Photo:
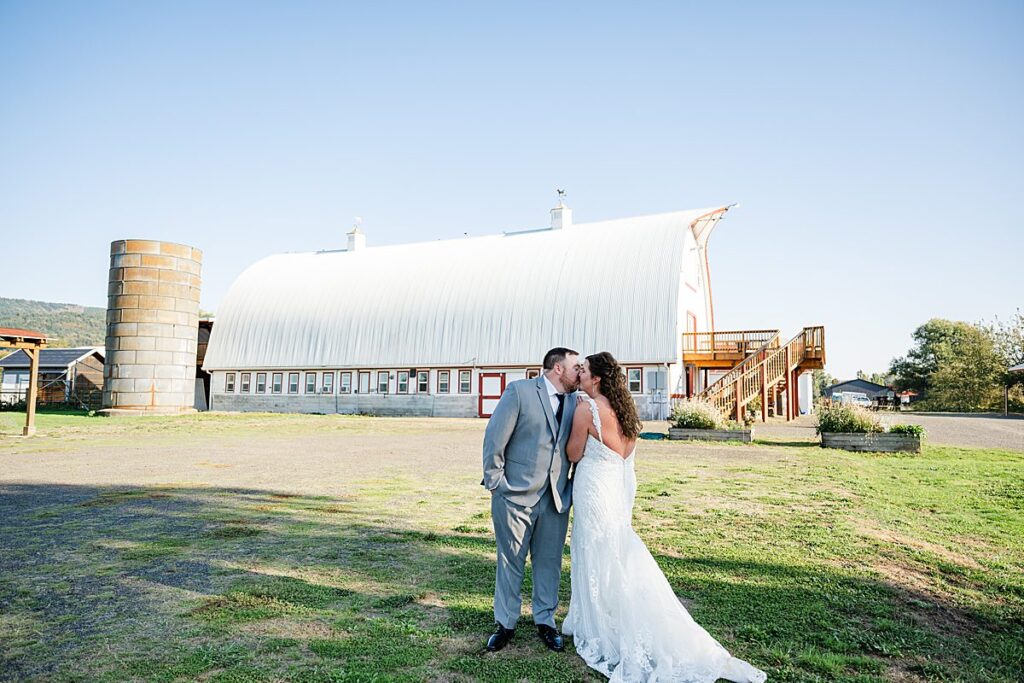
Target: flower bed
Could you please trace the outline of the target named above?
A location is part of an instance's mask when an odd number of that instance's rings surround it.
[[[678,429],[673,427],[669,429],[668,436],[669,440],[693,440],[716,441],[739,441],[747,443],[752,442],[753,434],[753,429],[724,429],[720,430],[708,429]]]
[[[836,448],[850,451],[867,452],[910,452],[919,453],[921,449],[921,438],[917,436],[912,436],[882,432],[862,433],[826,433],[821,433],[821,444],[823,448]]]
[[[670,419],[669,439],[674,440],[740,441],[752,442],[752,430],[738,423],[724,420],[719,410],[708,402],[696,400],[683,400],[676,405]]]
[[[818,416],[817,433],[821,435],[821,447],[826,448],[835,448],[852,451],[867,452],[920,452],[924,429],[917,425],[894,425],[886,429],[873,414],[862,408],[845,405],[834,405],[820,409]]]

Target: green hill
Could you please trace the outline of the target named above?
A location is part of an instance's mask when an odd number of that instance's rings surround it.
[[[50,347],[104,346],[105,341],[105,309],[96,307],[87,307],[73,304],[53,303],[0,297],[0,327],[20,328],[38,331],[54,338],[50,343]]]

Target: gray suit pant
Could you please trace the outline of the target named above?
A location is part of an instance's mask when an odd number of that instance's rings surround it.
[[[496,622],[509,629],[514,628],[521,612],[521,592],[527,553],[529,552],[533,568],[533,585],[532,606],[535,623],[555,627],[554,614],[558,604],[562,559],[570,512],[557,513],[549,487],[535,506],[525,507],[509,501],[499,493],[493,491],[491,510],[497,546],[497,561],[494,610]]]

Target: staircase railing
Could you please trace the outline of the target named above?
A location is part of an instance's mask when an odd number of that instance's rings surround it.
[[[824,328],[819,326],[805,328],[780,348],[766,351],[759,361],[751,363],[735,375],[726,383],[720,380],[710,387],[704,398],[716,406],[726,417],[738,417],[741,409],[757,396],[763,396],[769,389],[788,377],[790,372],[801,365],[806,359],[824,360]]]
[[[764,344],[747,356],[738,364],[724,375],[707,387],[697,397],[706,400],[713,394],[717,394],[724,387],[732,387],[734,382],[756,363],[764,359],[771,350],[779,348],[779,334],[777,330]]]

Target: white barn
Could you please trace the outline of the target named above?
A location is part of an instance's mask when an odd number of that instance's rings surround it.
[[[468,417],[488,417],[507,383],[537,374],[543,354],[553,346],[568,346],[586,354],[607,349],[627,367],[629,384],[643,419],[664,418],[670,396],[686,392],[681,333],[714,329],[707,257],[708,237],[729,206],[573,225],[568,207],[554,208],[550,228],[489,236],[369,248],[358,228],[349,234],[348,250],[273,255],[254,264],[236,279],[218,311],[202,369],[211,374],[211,410],[265,411]]]

